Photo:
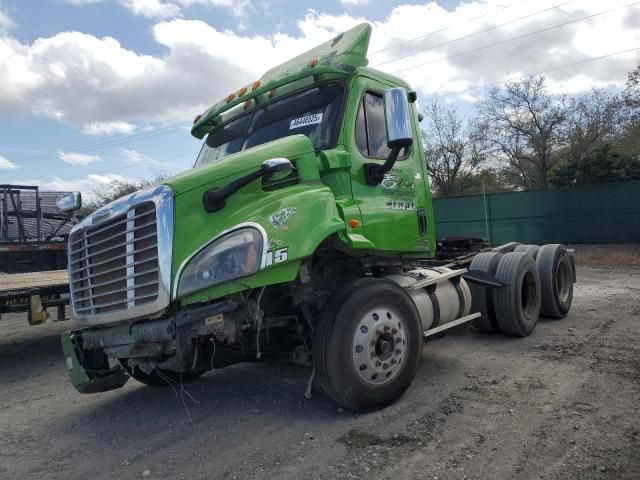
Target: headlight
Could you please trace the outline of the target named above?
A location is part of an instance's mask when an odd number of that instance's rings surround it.
[[[260,265],[263,246],[263,239],[261,233],[254,228],[249,227],[237,230],[218,239],[205,247],[193,257],[185,267],[179,280],[178,295],[180,296],[194,292],[213,285],[253,274],[259,269]]]

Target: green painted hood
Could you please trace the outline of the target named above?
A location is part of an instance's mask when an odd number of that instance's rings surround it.
[[[314,149],[310,140],[305,135],[294,135],[272,141],[228,156],[216,162],[194,168],[164,180],[163,183],[167,184],[172,187],[176,196],[189,191],[206,185],[221,186],[242,175],[258,169],[265,160],[273,158],[287,158],[295,163],[304,155],[308,161],[315,161]]]

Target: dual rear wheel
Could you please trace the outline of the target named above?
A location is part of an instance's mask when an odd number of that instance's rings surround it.
[[[539,316],[551,318],[563,318],[568,312],[571,306],[573,296],[574,268],[569,254],[564,246],[559,244],[548,244],[541,247],[534,245],[518,245],[511,253],[485,252],[474,257],[469,270],[478,270],[491,274],[505,285],[497,290],[475,285],[473,312],[481,312],[481,317],[474,321],[474,326],[479,330],[486,333],[503,333],[513,336],[528,336],[535,327]]]

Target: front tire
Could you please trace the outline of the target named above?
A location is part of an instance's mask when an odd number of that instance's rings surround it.
[[[314,329],[313,348],[313,361],[318,381],[325,392],[338,403],[354,411],[370,411],[392,403],[402,396],[413,381],[421,359],[422,335],[420,320],[415,304],[404,290],[392,281],[374,278],[363,278],[351,282],[336,292],[325,308],[320,320]]]

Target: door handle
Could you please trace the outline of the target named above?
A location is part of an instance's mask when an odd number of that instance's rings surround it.
[[[419,208],[417,211],[418,221],[418,225],[420,236],[423,237],[426,235],[427,231],[427,222],[426,213],[424,208]]]

